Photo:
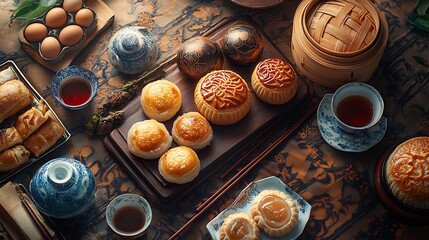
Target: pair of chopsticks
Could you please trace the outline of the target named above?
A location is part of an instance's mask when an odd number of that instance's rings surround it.
[[[175,234],[170,237],[169,240],[172,240],[176,238],[190,225],[203,214],[216,202],[228,191],[236,184],[249,172],[257,165],[266,158],[267,155],[269,154],[277,147],[309,117],[316,109],[317,105],[315,104],[311,106],[309,111],[291,127],[286,131],[282,134],[271,144],[248,164],[244,167],[236,174],[229,180],[224,184],[210,197],[204,202],[196,209],[197,213],[187,222],[179,229],[177,230]]]
[[[30,216],[36,225],[38,229],[42,235],[43,239],[52,240],[54,240],[50,233],[44,224],[36,214],[33,210],[32,208],[24,197],[23,194],[24,194],[21,189],[19,185],[15,185],[15,188],[23,206],[24,206],[24,208]]]

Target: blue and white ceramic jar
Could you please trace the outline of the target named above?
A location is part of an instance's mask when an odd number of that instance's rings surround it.
[[[46,215],[57,218],[70,218],[78,215],[85,211],[94,203],[96,186],[94,176],[88,167],[75,159],[67,158],[56,158],[45,163],[35,174],[30,182],[29,189],[31,197],[37,208]]]
[[[124,73],[129,74],[134,74],[141,73],[153,67],[156,63],[158,52],[158,47],[154,40],[153,34],[144,27],[136,26],[129,26],[121,29],[113,35],[109,42],[108,49],[108,56],[111,63],[115,68]]]

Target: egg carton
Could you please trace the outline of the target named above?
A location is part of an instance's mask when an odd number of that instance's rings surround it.
[[[49,27],[47,24],[47,16],[50,11],[55,8],[59,8],[64,9],[63,4],[68,0],[65,0],[55,5],[48,11],[43,15],[32,20],[24,27],[24,32],[23,36],[25,40],[29,43],[40,56],[43,60],[47,62],[52,64],[57,63],[60,61],[70,52],[81,48],[87,37],[91,35],[97,26],[97,15],[94,10],[86,6],[85,3],[82,3],[82,7],[76,12],[66,12],[66,23],[58,27]],[[46,36],[42,40],[36,41],[30,41],[26,35],[26,31],[27,27],[34,23],[38,23],[42,24],[46,27],[48,31]],[[58,55],[50,58],[43,55],[42,52],[42,41],[49,37],[54,37],[60,44],[60,51]],[[60,41],[60,33],[64,30],[70,33],[63,32],[69,36],[75,36],[76,32],[72,28],[66,28],[74,25],[80,27],[83,31],[82,37],[77,43],[70,45],[66,45]],[[91,11],[93,15],[93,20],[88,26],[79,25],[76,20],[76,16],[78,11],[83,9],[87,9]],[[47,46],[48,48],[51,46]]]

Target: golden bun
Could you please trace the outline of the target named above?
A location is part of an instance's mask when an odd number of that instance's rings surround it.
[[[179,146],[170,149],[161,156],[158,163],[158,168],[161,175],[165,180],[172,183],[183,184],[192,181],[196,177],[197,177],[200,171],[200,161],[196,152],[192,149],[188,147],[184,146]]]
[[[252,203],[250,211],[250,215],[256,222],[259,228],[263,229],[266,234],[271,237],[279,237],[288,233],[294,229],[298,222],[298,209],[294,200],[283,192],[276,190],[264,190],[256,196]]]
[[[224,221],[220,229],[219,238],[221,240],[243,239],[252,240],[256,240],[260,239],[260,231],[255,221],[248,215],[244,213],[234,213],[229,215]]]
[[[251,78],[251,86],[258,98],[265,102],[270,104],[277,105],[286,103],[292,99],[295,95],[297,90],[298,83],[297,82],[297,76],[291,65],[284,61],[280,59],[276,58],[268,58],[258,63],[253,72]]]
[[[230,125],[236,123],[246,116],[250,109],[251,101],[251,97],[250,90],[245,80],[238,74],[229,70],[216,70],[207,74],[199,80],[194,92],[194,100],[199,112],[212,123],[218,125]]]
[[[189,112],[180,116],[175,120],[173,124],[172,131],[173,140],[179,145],[187,146],[193,149],[201,149],[205,147],[210,144],[213,138],[213,131],[210,124],[204,116],[197,112]]]
[[[173,83],[165,79],[161,79],[150,83],[145,86],[142,90],[141,98],[140,100],[143,111],[148,118],[154,119],[160,122],[166,121],[172,118],[179,110],[181,106],[182,102],[181,92],[179,88]]]
[[[136,156],[146,159],[154,159],[160,157],[164,153],[170,148],[172,142],[172,138],[164,124],[160,123],[155,120],[151,119],[138,122],[132,125],[128,132],[127,138],[127,142],[130,152]]]
[[[388,186],[393,195],[401,202],[411,207],[428,210],[429,208],[429,137],[425,136],[426,137],[415,137],[407,140],[397,146],[389,156],[387,159],[385,170],[385,174]]]

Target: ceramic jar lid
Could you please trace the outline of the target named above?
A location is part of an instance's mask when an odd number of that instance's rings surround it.
[[[125,27],[121,29],[113,35],[109,42],[108,53],[109,59],[114,67],[125,73],[131,74],[140,73],[148,69],[154,65],[156,61],[158,52],[158,48],[154,40],[153,34],[146,28],[138,26],[132,26],[128,27]]]
[[[76,160],[68,158],[57,158],[49,161],[40,167],[31,180],[29,187],[30,194],[36,206],[43,214],[57,218],[70,218],[78,215],[85,211],[93,202],[95,198],[95,190],[96,188],[95,179],[90,169],[80,162]]]

